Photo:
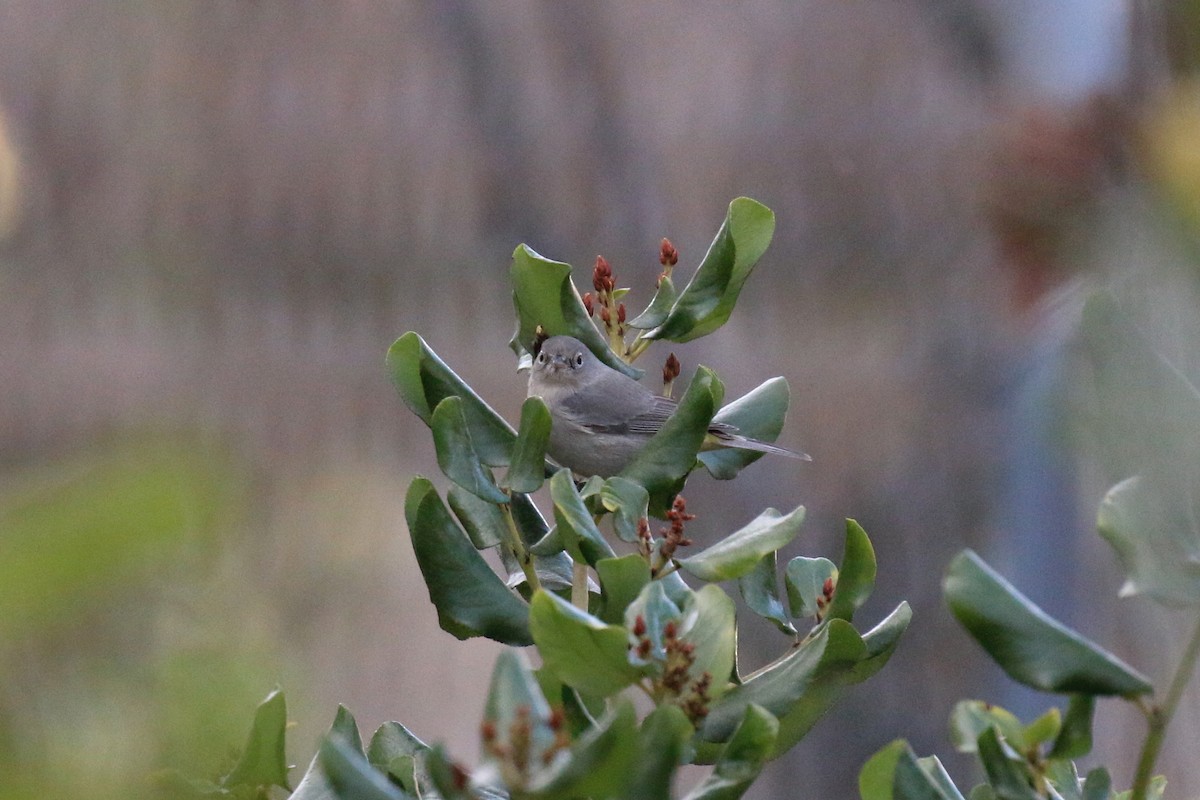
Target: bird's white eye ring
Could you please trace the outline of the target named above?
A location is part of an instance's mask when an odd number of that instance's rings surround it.
[[[539,352],[536,359],[539,364],[544,364],[546,361],[546,356],[544,352]]]
[[[574,361],[576,367],[581,367],[583,364],[583,357],[582,353],[576,353]]]

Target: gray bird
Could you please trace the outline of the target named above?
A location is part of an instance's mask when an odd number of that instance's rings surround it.
[[[552,423],[547,452],[555,461],[580,475],[608,477],[620,472],[678,408],[676,401],[652,392],[635,380],[604,364],[579,340],[568,336],[554,336],[544,342],[534,358],[528,385],[528,396],[541,398],[550,411]],[[775,454],[807,460],[808,456],[740,435],[734,426],[714,422],[709,428],[703,450],[727,447]]]

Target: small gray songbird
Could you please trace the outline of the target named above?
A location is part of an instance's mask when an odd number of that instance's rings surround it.
[[[534,358],[528,385],[528,396],[539,396],[549,409],[552,422],[547,453],[557,462],[579,475],[609,477],[621,471],[677,409],[676,401],[653,393],[635,380],[604,364],[579,340],[568,336],[554,336],[544,341]],[[714,422],[709,428],[703,449],[730,448],[750,450],[808,460],[809,456],[740,435],[734,426]]]

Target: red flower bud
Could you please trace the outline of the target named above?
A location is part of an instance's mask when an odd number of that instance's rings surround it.
[[[589,318],[593,315],[594,310],[592,293],[590,292],[584,294],[582,301],[586,311],[587,311]]]
[[[675,638],[677,634],[677,629],[674,621],[670,620],[664,625],[663,632],[664,638],[669,640]]]
[[[677,250],[671,242],[667,238],[663,238],[660,250],[660,264],[665,267],[669,266],[673,266],[677,264],[679,255]]]
[[[618,322],[623,324],[626,320],[626,308],[624,304],[620,303],[617,309],[617,314]]]
[[[612,284],[611,276],[612,272],[608,263],[602,256],[598,255],[596,261],[593,273],[593,287],[599,294],[611,288]]]
[[[607,306],[602,306],[600,311],[600,315],[602,322],[606,325],[610,324],[611,318],[610,312]]]
[[[822,587],[824,596],[828,598],[832,596],[834,592],[834,583],[832,577],[825,579]]]
[[[642,615],[637,615],[633,628],[633,632],[635,636],[640,637],[644,635],[646,631],[646,624]]]
[[[681,369],[681,365],[674,353],[670,353],[663,367],[663,383],[669,383],[679,376]]]

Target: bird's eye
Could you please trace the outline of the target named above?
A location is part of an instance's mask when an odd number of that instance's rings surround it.
[[[544,350],[543,352],[539,352],[536,359],[539,364],[545,364],[546,360],[546,356]]]
[[[583,364],[583,357],[582,353],[576,353],[574,361],[576,367],[581,367]]]

